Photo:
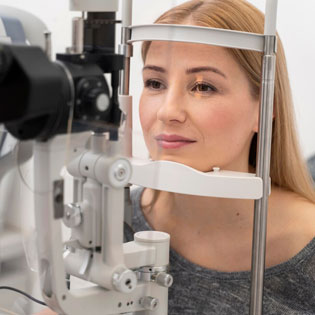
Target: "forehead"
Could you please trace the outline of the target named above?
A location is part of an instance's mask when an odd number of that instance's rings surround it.
[[[239,68],[239,66],[227,48],[218,47],[204,44],[187,43],[164,41],[153,41],[151,44],[146,57],[145,63],[161,63],[161,65],[165,66],[173,64],[182,64],[186,66],[189,65],[193,66],[195,64],[201,65],[221,66],[224,68],[228,68],[232,66]]]

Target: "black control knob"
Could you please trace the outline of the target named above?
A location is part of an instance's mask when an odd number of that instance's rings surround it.
[[[104,89],[98,88],[92,88],[91,90],[87,91],[87,92],[83,97],[83,99],[84,107],[88,108],[90,113],[94,112],[97,116],[97,113],[102,114],[107,111],[110,105],[110,100],[109,95],[105,93]]]
[[[84,120],[103,120],[107,116],[110,111],[111,103],[110,95],[108,86],[103,76],[99,77],[85,78],[81,79],[77,86],[77,98],[76,102],[77,108],[76,113]]]

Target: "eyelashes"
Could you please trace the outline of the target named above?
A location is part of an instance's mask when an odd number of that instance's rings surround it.
[[[145,88],[148,88],[152,90],[156,90],[156,91],[160,90],[165,87],[163,83],[157,80],[153,79],[147,79],[149,80],[145,80],[144,85]]]
[[[193,84],[192,87],[189,88],[190,92],[194,93],[203,94],[208,95],[206,94],[211,94],[215,92],[218,92],[218,89],[216,87],[209,83],[201,81],[201,82],[198,81]],[[165,89],[166,89],[166,85],[160,81],[156,79],[149,79],[144,81],[144,87],[149,89],[153,91],[159,91]]]
[[[203,93],[208,93],[217,92],[218,90],[212,85],[208,83],[204,82],[196,82],[191,90],[194,92]]]

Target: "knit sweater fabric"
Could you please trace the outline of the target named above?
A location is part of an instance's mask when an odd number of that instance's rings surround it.
[[[249,314],[250,290],[250,271],[238,272],[222,272],[205,268],[191,262],[184,258],[171,248],[170,253],[170,272],[175,280],[169,291],[169,315],[211,315],[215,314],[222,315],[242,315]],[[263,305],[263,315],[270,315],[315,315],[315,238],[294,257],[283,263],[266,269],[265,273]],[[134,232],[152,230],[145,218],[142,211],[140,202],[143,188],[137,188],[131,191],[133,210],[132,227]],[[126,240],[133,241],[133,231],[125,231]]]

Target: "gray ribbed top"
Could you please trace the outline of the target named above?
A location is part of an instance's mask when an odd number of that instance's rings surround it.
[[[189,261],[171,249],[170,254],[170,272],[174,278],[173,286],[169,290],[169,315],[181,315],[185,314],[196,315],[214,314],[227,315],[244,315],[249,313],[250,272],[220,272],[199,266]],[[282,314],[289,315],[308,315],[315,314],[315,238],[296,255],[288,261],[267,269],[265,273],[264,292],[264,315]],[[133,231],[153,230],[143,216],[140,204],[140,200],[143,188],[136,188],[131,194],[134,214],[133,219]],[[127,240],[133,240],[131,231],[126,231]]]

